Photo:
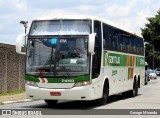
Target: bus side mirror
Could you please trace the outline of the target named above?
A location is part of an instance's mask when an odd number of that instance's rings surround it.
[[[18,36],[16,40],[16,53],[20,54],[24,54],[25,55],[26,54],[25,50],[26,44],[26,36],[28,35],[24,34],[22,34]]]
[[[93,56],[94,52],[95,40],[96,33],[91,33],[93,34],[89,34],[88,48],[88,52],[90,52]]]

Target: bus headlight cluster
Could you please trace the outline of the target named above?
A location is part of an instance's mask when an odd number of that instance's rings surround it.
[[[85,86],[90,84],[92,82],[88,81],[82,81],[84,82],[79,82],[75,83],[74,87]]]
[[[27,81],[26,79],[25,83],[28,85],[37,87],[39,86],[35,83],[37,82],[31,81]]]

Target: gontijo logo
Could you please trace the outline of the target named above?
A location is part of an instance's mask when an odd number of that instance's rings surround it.
[[[120,64],[120,57],[118,56],[109,56],[109,62],[107,63],[114,64]]]

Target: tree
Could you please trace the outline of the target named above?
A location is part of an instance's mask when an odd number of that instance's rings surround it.
[[[154,16],[156,17],[153,17],[147,18],[149,22],[150,23],[145,24],[145,28],[143,29],[141,29],[143,38],[144,38],[145,44],[145,49],[146,61],[151,65],[152,65],[153,70],[156,67],[154,66],[159,67],[160,67],[160,10],[156,13],[158,14]]]

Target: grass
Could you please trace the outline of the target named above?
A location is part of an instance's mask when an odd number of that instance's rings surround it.
[[[0,92],[0,96],[9,95],[11,95],[23,93],[26,91],[24,90],[15,90],[17,91],[7,92]]]

